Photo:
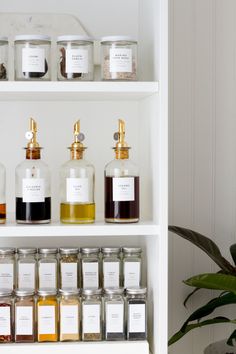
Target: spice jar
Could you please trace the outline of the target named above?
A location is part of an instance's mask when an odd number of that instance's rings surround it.
[[[24,289],[22,288],[32,289],[36,289],[36,258],[37,248],[18,248],[17,253],[18,253],[17,266],[17,285],[18,289]]]
[[[146,299],[146,288],[126,288],[127,310],[127,340],[145,340],[147,337],[147,317],[146,304],[147,306]]]
[[[12,291],[8,289],[1,289],[0,292],[0,343],[9,343],[13,341],[13,304]]]
[[[43,35],[16,35],[15,38],[15,80],[50,80],[50,59],[51,41],[49,36]]]
[[[87,288],[99,288],[100,284],[100,260],[99,255],[100,249],[97,247],[89,248],[91,247],[84,247],[81,249],[82,257],[81,265],[82,271],[82,286],[84,289]]]
[[[124,247],[122,248],[123,254],[123,274],[124,288],[133,287],[139,287],[141,284],[141,261],[142,263],[141,257],[142,249],[138,247]]]
[[[105,323],[105,339],[113,341],[120,340],[125,340],[124,315],[124,301],[123,296],[124,288],[111,288],[109,289],[105,289],[104,293],[105,293],[104,303],[105,309],[105,315],[104,319]]]
[[[88,37],[80,35],[64,35],[57,38],[58,64],[58,80],[67,80],[88,81],[93,80],[93,40]]]
[[[137,43],[138,42],[127,36],[109,36],[101,38],[101,78],[104,80],[117,80],[124,81],[128,80],[131,81],[137,80]]]
[[[102,289],[83,289],[82,294],[82,341],[102,341],[102,301],[101,299]]]
[[[119,288],[120,284],[121,267],[120,252],[120,248],[118,247],[104,247],[101,249],[102,253],[102,274],[103,288]]]
[[[46,288],[57,289],[58,279],[58,271],[57,252],[57,248],[40,248],[39,250],[38,271],[39,289],[44,288]]]
[[[15,342],[20,343],[31,343],[35,341],[35,310],[34,291],[27,289],[17,289],[15,292],[16,297],[15,300]]]
[[[78,255],[79,249],[77,248],[66,248],[64,247],[59,249],[60,257],[59,269],[60,279],[60,287],[61,289],[66,288],[77,288],[78,286]]]
[[[6,289],[13,290],[15,287],[15,248],[3,247],[1,248],[0,249],[0,289]]]
[[[80,289],[73,289],[67,288],[69,289],[59,289],[60,297],[59,304],[60,318],[60,341],[80,341],[80,297],[79,299]]]
[[[6,37],[0,37],[0,80],[7,80],[8,78],[8,38]]]
[[[58,310],[57,297],[57,293],[56,289],[43,289],[39,290],[38,289],[37,311],[38,335],[38,342],[54,342],[58,340]]]

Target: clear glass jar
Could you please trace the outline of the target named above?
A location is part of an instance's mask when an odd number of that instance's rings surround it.
[[[93,40],[89,37],[78,35],[66,35],[57,37],[58,66],[58,80],[88,81],[93,80]]]
[[[81,260],[82,282],[82,287],[83,289],[90,288],[94,288],[96,289],[100,287],[100,258],[99,256],[100,248],[96,247],[85,247],[81,248]]]
[[[6,171],[4,165],[0,163],[0,224],[2,224],[6,222]]]
[[[66,289],[59,289],[60,298],[59,302],[60,322],[60,341],[80,341],[80,315],[81,311],[80,298],[80,289],[73,289],[70,288]]]
[[[147,305],[146,296],[147,288],[128,288],[126,290],[127,312],[127,340],[147,340]]]
[[[132,81],[137,80],[137,43],[138,42],[127,36],[109,36],[101,38],[101,76],[102,80],[116,80],[125,81],[127,80]]]
[[[101,289],[83,289],[82,294],[82,341],[102,341],[102,301],[101,297],[102,291]]]
[[[35,324],[35,310],[34,291],[27,289],[17,289],[15,292],[16,298],[15,296],[15,301],[14,305],[15,313],[14,317],[15,319],[15,342],[20,343],[33,343],[35,340],[36,327]]]
[[[37,248],[18,248],[17,253],[18,253],[17,266],[17,288],[20,289],[26,288],[27,289],[34,289],[34,291],[37,287],[37,282],[36,284],[37,276],[37,266],[36,268],[37,263],[36,256],[37,252]]]
[[[57,248],[39,248],[38,273],[38,277],[39,289],[43,288],[56,289],[57,289],[58,285],[58,271]]]
[[[125,311],[124,300],[123,296],[124,290],[123,288],[112,288],[108,289],[105,289],[104,293],[105,293],[104,301],[105,311],[104,321],[105,333],[105,340],[109,340],[113,341],[120,340],[125,340]]]
[[[38,294],[37,305],[37,322],[38,326],[37,337],[38,342],[54,342],[58,341],[58,312],[57,293],[56,289],[41,289],[36,293]]]
[[[104,247],[101,249],[102,253],[102,284],[103,288],[119,288],[121,284],[121,265],[120,252],[120,248],[118,247]]]
[[[0,343],[8,343],[13,342],[14,338],[13,331],[13,311],[14,313],[13,306],[13,296],[12,291],[5,289],[0,289]]]
[[[0,289],[7,289],[12,291],[15,287],[15,248],[7,247],[4,247],[0,248]]]
[[[139,287],[141,284],[141,278],[142,260],[141,255],[143,250],[139,247],[124,247],[122,248],[123,256],[123,282],[124,288],[135,287]]]
[[[51,73],[50,72],[50,62],[51,40],[49,36],[43,35],[16,35],[15,38],[15,80],[50,80]]]
[[[6,37],[0,37],[0,80],[8,80],[8,38]]]
[[[79,272],[78,271],[78,263],[79,265],[78,255],[79,249],[77,248],[73,248],[63,247],[59,249],[60,259],[59,266],[59,270],[60,278],[59,285],[61,289],[68,288],[78,288],[79,282],[78,276]]]

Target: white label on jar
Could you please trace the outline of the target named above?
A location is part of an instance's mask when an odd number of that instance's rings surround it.
[[[145,304],[130,304],[129,307],[129,332],[134,333],[144,333],[145,331],[146,318],[145,309]]]
[[[119,272],[120,266],[119,262],[104,262],[103,264],[104,288],[115,287],[119,287]]]
[[[77,263],[63,263],[62,261],[61,266],[61,287],[64,288],[77,288],[78,284],[77,283]]]
[[[132,72],[132,51],[131,49],[121,48],[111,48],[110,51],[110,72]]]
[[[32,335],[33,333],[33,310],[32,306],[16,306],[16,335]]]
[[[140,285],[140,262],[124,262],[124,286],[125,288],[130,287],[139,287]]]
[[[67,182],[66,180],[67,186],[67,202],[82,202],[80,203],[88,202],[89,200],[89,195],[88,178],[67,178]]]
[[[35,72],[44,73],[45,71],[45,52],[44,48],[23,48],[22,51],[22,72]]]
[[[79,332],[79,319],[78,306],[74,305],[61,305],[60,310],[60,330],[62,334],[78,334]]]
[[[40,263],[39,268],[39,288],[57,288],[56,281],[56,264],[54,263]]]
[[[83,307],[83,332],[86,333],[100,333],[100,305],[98,304],[84,304]]]
[[[38,306],[38,333],[41,334],[55,334],[55,306]]]
[[[111,304],[107,303],[106,314],[106,332],[109,333],[123,333],[124,327],[123,322],[124,324],[124,308],[123,304]]]
[[[19,263],[18,266],[18,287],[21,288],[29,288],[34,289],[35,287],[35,264],[25,263]]]
[[[134,201],[134,177],[113,177],[113,201]]]
[[[44,202],[45,200],[45,180],[42,178],[23,178],[22,183],[22,187],[23,201],[24,203],[29,202]]]
[[[83,288],[98,288],[99,286],[99,276],[98,267],[98,263],[89,263],[83,262]]]
[[[4,264],[0,263],[0,288],[3,288],[13,290],[13,286],[14,270],[13,264]]]
[[[67,49],[66,52],[66,73],[88,73],[88,50],[84,49]]]
[[[10,306],[6,306],[8,307],[0,307],[0,335],[11,335],[11,325],[10,320],[11,322],[10,315]]]

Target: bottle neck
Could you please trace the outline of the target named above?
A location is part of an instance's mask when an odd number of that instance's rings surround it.
[[[79,149],[71,149],[71,160],[79,160],[83,159],[83,150]]]
[[[115,149],[115,158],[118,159],[129,159],[129,150],[127,149]]]
[[[26,151],[26,159],[35,160],[37,160],[41,158],[41,152],[39,148],[27,148]]]

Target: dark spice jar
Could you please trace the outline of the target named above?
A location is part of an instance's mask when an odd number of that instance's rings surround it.
[[[105,329],[105,339],[110,341],[125,340],[124,317],[124,301],[123,296],[124,288],[109,288],[104,290],[105,296],[104,300],[105,312],[105,321],[104,325]]]
[[[147,337],[147,311],[146,292],[146,288],[126,288],[127,314],[127,340],[145,340]]]
[[[34,294],[34,290],[26,289],[19,289],[15,291],[16,298],[14,307],[15,311],[15,342],[20,343],[30,343],[34,342],[35,338],[35,309]]]
[[[8,67],[8,41],[7,37],[0,37],[0,80],[7,80],[8,78],[7,65]]]
[[[12,291],[5,289],[1,289],[0,292],[0,343],[9,343],[13,341],[13,304]]]

